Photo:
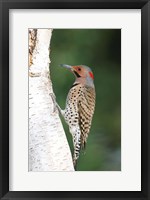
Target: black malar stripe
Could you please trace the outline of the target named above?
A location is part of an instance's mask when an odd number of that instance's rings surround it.
[[[81,77],[75,70],[74,72],[75,74],[78,78]]]

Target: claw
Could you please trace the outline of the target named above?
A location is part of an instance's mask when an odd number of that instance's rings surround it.
[[[54,114],[57,110],[57,107],[56,98],[54,94],[55,93],[50,93],[51,99],[52,97],[53,105],[54,105],[53,108],[53,112]]]

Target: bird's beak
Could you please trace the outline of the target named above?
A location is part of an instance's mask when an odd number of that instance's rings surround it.
[[[68,69],[72,71],[73,70],[72,66],[65,64],[60,64],[60,66]]]
[[[61,67],[64,67],[70,70],[75,76],[77,78],[81,77],[77,72],[75,68],[77,66],[73,66],[64,64],[60,64]]]

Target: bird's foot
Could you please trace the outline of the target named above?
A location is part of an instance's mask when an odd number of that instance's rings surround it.
[[[53,107],[53,113],[57,112],[58,111],[57,108],[56,98],[54,93],[50,93],[51,99],[52,97]]]

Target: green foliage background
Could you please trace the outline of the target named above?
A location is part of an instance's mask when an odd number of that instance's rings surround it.
[[[77,168],[78,171],[114,171],[121,170],[121,30],[119,29],[54,29],[51,40],[51,76],[54,90],[58,104],[64,109],[67,95],[70,88],[74,81],[74,75],[70,73],[67,69],[59,67],[59,64],[79,65],[82,64],[89,66],[93,71],[95,79],[94,81],[96,90],[96,106],[91,129],[88,140],[85,154],[81,152]],[[61,117],[63,124],[71,150],[73,152],[72,138],[67,125]]]

